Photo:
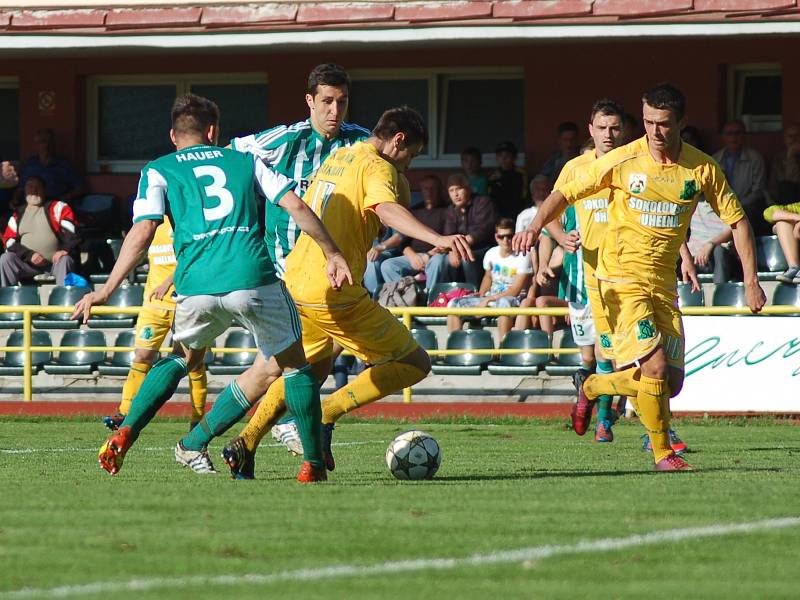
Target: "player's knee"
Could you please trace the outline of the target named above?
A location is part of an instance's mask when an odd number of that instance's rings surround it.
[[[669,368],[664,351],[659,346],[655,351],[645,358],[640,361],[641,374],[652,379],[666,380],[669,375]]]
[[[151,365],[157,355],[157,351],[153,350],[138,348],[140,349],[135,349],[134,354],[133,361],[139,363],[143,363]]]
[[[419,347],[417,349],[399,361],[412,366],[419,370],[422,374],[419,380],[423,379],[431,371],[431,362],[430,357],[426,351],[423,348]]]

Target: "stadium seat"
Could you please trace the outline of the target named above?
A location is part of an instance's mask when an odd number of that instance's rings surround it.
[[[436,284],[427,291],[427,304],[430,305],[440,293],[450,291],[459,288],[464,288],[476,293],[477,288],[474,284],[465,282],[446,282]],[[442,325],[446,324],[447,320],[446,316],[418,316],[413,320],[425,325]]]
[[[730,282],[716,285],[713,292],[712,306],[735,307],[741,308],[746,307],[745,298],[744,284],[740,282]]]
[[[41,304],[38,286],[9,286],[7,287],[0,287],[0,305],[6,306],[37,305]],[[0,329],[17,329],[23,327],[23,317],[22,313],[0,313]]]
[[[413,328],[411,331],[412,336],[423,349],[428,350],[438,350],[438,342],[436,334],[433,330],[422,328]]]
[[[432,371],[437,374],[480,375],[482,370],[492,359],[491,354],[474,354],[467,353],[444,356],[443,364],[432,365]],[[494,344],[491,334],[488,330],[474,329],[453,331],[448,337],[447,350],[494,349]]]
[[[555,360],[555,364],[549,364],[545,366],[545,371],[550,375],[555,376],[572,375],[582,364],[580,352],[572,354],[557,354]],[[571,329],[564,329],[562,338],[556,347],[560,349],[573,348],[578,348],[572,336]]]
[[[241,352],[239,353],[223,353],[219,361],[216,360],[208,365],[208,369],[212,374],[219,375],[237,375],[245,371],[255,361],[256,353],[248,352]],[[250,332],[242,330],[235,330],[230,332],[226,338],[224,348],[255,348],[255,341],[253,336]]]
[[[98,365],[98,372],[102,375],[126,376],[133,361],[134,349],[127,351],[118,351],[113,353],[111,360]],[[114,343],[116,347],[133,347],[135,342],[135,331],[126,331],[118,334]]]
[[[45,373],[65,375],[91,374],[105,358],[105,351],[87,351],[82,349],[83,347],[100,346],[106,346],[105,336],[102,331],[82,329],[67,331],[58,345],[70,348],[59,352],[55,362],[44,365]]]
[[[0,376],[15,376],[24,374],[24,352],[20,351],[10,351],[5,354],[0,370]],[[42,351],[38,352],[32,352],[32,373],[37,373],[45,364],[51,360],[52,354],[48,351]],[[50,334],[45,331],[32,331],[32,346],[52,346]],[[13,331],[4,345],[9,346],[23,346],[23,331]]]
[[[760,277],[767,278],[762,276],[772,273],[775,274],[782,272],[788,268],[788,265],[776,235],[770,236],[761,236],[756,238],[757,267]]]
[[[109,298],[105,305],[124,308],[142,306],[144,297],[144,287],[140,285],[124,285],[116,289]],[[113,314],[100,314],[90,317],[87,323],[90,328],[124,328],[128,329],[134,326],[136,319],[136,315],[121,313]]]
[[[691,283],[678,282],[678,297],[679,307],[701,307],[705,305],[704,293],[701,287],[700,291],[693,292],[691,289]]]
[[[772,305],[789,306],[796,306],[800,307],[800,286],[779,283],[773,292]],[[794,313],[785,316],[798,316],[800,313]]]
[[[519,354],[502,354],[498,364],[488,364],[489,373],[501,375],[536,375],[542,365],[546,364],[548,360],[548,354],[540,354],[523,353]],[[540,330],[510,330],[499,347],[503,349],[544,349],[549,348],[549,341],[546,333]]]
[[[73,307],[83,296],[92,291],[90,288],[73,286],[56,286],[51,291],[48,302],[48,306],[58,306]],[[69,311],[62,313],[57,313],[36,315],[33,321],[33,326],[42,329],[77,329],[80,325],[79,320],[71,320]]]

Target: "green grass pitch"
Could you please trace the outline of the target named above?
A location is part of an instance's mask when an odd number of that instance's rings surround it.
[[[785,527],[702,537],[689,532],[676,539],[643,542],[634,535],[800,516],[800,428],[790,420],[679,420],[675,427],[693,450],[687,457],[699,470],[692,473],[653,473],[650,456],[640,451],[640,426],[631,420],[616,425],[614,443],[601,445],[574,435],[564,421],[476,420],[423,423],[342,421],[334,436],[337,469],[326,484],[303,486],[294,481],[300,461],[271,443],[258,454],[256,482],[230,481],[225,473],[200,477],[174,463],[172,448],[187,426],[183,421],[157,420],[145,431],[116,478],[98,469],[95,452],[107,434],[95,420],[0,419],[0,600],[8,598],[300,598],[577,599],[584,598],[711,599],[798,598],[797,564],[800,559],[800,520]],[[394,435],[411,428],[425,429],[439,441],[444,456],[441,468],[433,482],[394,481],[384,463],[384,452]],[[533,549],[510,557],[497,553]],[[612,547],[621,538],[630,541],[626,547]],[[216,460],[222,444],[210,448]],[[606,539],[611,547],[592,546]]]

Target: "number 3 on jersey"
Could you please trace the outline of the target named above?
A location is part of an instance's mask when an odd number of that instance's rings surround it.
[[[220,167],[212,165],[201,165],[193,168],[193,173],[198,181],[204,177],[212,177],[212,184],[204,186],[204,192],[208,198],[219,198],[219,203],[217,206],[210,208],[203,207],[204,218],[208,221],[220,220],[226,216],[233,210],[234,204],[234,199],[230,191],[224,187],[227,181],[225,173]]]

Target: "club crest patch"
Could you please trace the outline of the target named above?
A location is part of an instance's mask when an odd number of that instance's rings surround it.
[[[693,198],[698,193],[697,184],[695,180],[685,180],[683,189],[680,195],[680,200],[689,200]]]
[[[151,340],[154,336],[154,332],[151,326],[147,325],[142,328],[138,337],[143,340]]]
[[[655,325],[651,320],[647,319],[643,319],[638,321],[637,327],[638,327],[637,339],[640,340],[651,339],[655,337],[656,333]]]
[[[647,182],[647,175],[639,173],[632,173],[629,175],[628,186],[629,192],[632,194],[641,194],[645,191]]]

